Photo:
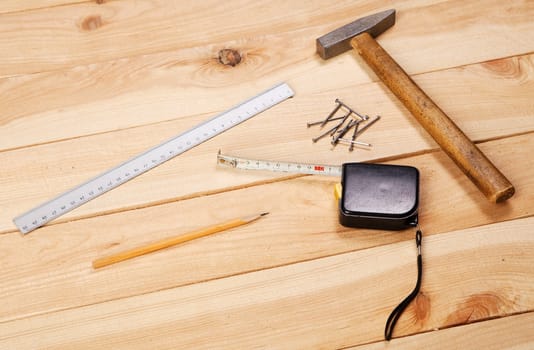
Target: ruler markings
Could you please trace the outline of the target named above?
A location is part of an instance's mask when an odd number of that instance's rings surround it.
[[[238,124],[245,121],[294,95],[294,93],[287,84],[282,83],[212,118],[157,146],[152,148],[129,160],[107,171],[84,183],[75,187],[17,217],[13,221],[19,230],[24,234],[29,232],[66,213],[78,207],[104,193],[134,178],[229,129]]]

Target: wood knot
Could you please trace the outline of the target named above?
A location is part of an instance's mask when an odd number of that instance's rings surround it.
[[[241,62],[241,57],[240,53],[236,50],[232,49],[223,49],[219,51],[218,55],[218,59],[220,63],[224,65],[228,65],[234,67]]]
[[[100,28],[103,24],[102,18],[98,15],[93,15],[85,18],[81,23],[81,29],[87,31],[92,31],[97,29]]]
[[[423,323],[428,319],[430,315],[430,311],[431,307],[430,298],[422,292],[420,292],[416,297],[414,301],[414,310],[415,318],[419,323]]]
[[[502,313],[502,310],[513,308],[513,304],[502,297],[491,293],[483,293],[472,295],[462,302],[453,313],[449,315],[446,321],[447,326],[467,323],[483,319],[486,319]]]
[[[521,68],[520,59],[516,58],[508,58],[504,59],[499,59],[486,62],[482,64],[482,66],[494,74],[504,78],[520,80],[525,75]]]

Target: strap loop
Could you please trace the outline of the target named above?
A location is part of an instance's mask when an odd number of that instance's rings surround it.
[[[422,234],[421,230],[418,229],[416,233],[416,243],[418,252],[417,259],[418,272],[417,277],[417,281],[415,287],[411,293],[395,308],[389,316],[386,323],[385,330],[385,338],[388,342],[392,337],[393,330],[397,322],[401,315],[409,304],[413,301],[418,294],[420,289],[421,284],[422,272],[422,257],[421,252]]]

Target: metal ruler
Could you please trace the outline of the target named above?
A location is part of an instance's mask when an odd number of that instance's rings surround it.
[[[283,162],[252,159],[242,158],[221,154],[220,151],[217,157],[217,164],[245,170],[263,170],[281,172],[285,172],[303,174],[320,175],[337,176],[341,176],[342,170],[342,166],[291,162]]]
[[[287,84],[282,83],[236,106],[149,150],[54,198],[40,205],[17,217],[13,221],[20,231],[25,234],[70,211],[108,191],[184,152],[248,119],[265,110],[293,96],[294,92]]]

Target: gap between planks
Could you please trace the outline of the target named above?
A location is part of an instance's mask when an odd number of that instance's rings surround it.
[[[53,260],[65,261],[67,255],[75,249],[65,242],[59,243],[63,240],[71,240],[66,234],[88,230],[85,234],[74,235],[73,239],[82,242],[92,240],[95,242],[82,246],[76,255],[81,257],[74,265],[76,269],[80,268],[85,269],[83,261],[88,261],[95,256],[114,249],[115,241],[128,245],[128,241],[133,242],[139,242],[148,233],[156,237],[162,234],[166,235],[173,230],[179,231],[184,229],[183,225],[165,224],[154,231],[149,230],[136,224],[135,228],[125,224],[143,217],[157,217],[154,212],[162,212],[162,217],[168,217],[177,211],[185,213],[194,212],[200,207],[208,207],[209,198],[200,198],[191,203],[187,202],[179,205],[175,204],[136,213],[127,213],[102,219],[95,218],[86,222],[76,222],[71,225],[58,225],[54,227],[44,227],[42,235],[35,233],[27,239],[36,239],[33,244],[25,245],[23,240],[13,237],[5,237],[10,243],[4,243],[17,251],[16,244],[22,244],[21,248],[29,248],[23,255],[33,256],[46,249],[47,243],[41,248],[40,247],[45,241],[58,242],[59,246],[66,251],[59,251],[57,256],[49,257]],[[518,183],[520,190],[516,199],[511,206],[497,208],[485,202],[477,204],[481,200],[480,195],[473,187],[466,188],[460,184],[469,182],[462,176],[460,181],[451,185],[445,192],[439,189],[440,184],[447,180],[450,176],[440,176],[429,182],[430,178],[426,174],[422,179],[423,183],[428,185],[424,195],[421,216],[425,231],[427,235],[489,224],[532,215],[532,211],[528,204],[531,185],[526,180],[531,179],[528,173],[521,175],[524,180]],[[381,241],[380,245],[392,243],[391,238],[376,237],[376,233],[362,232],[359,240],[355,241],[348,245],[339,246],[335,241],[330,248],[323,247],[318,253],[314,247],[311,251],[307,247],[310,243],[307,239],[317,240],[316,235],[327,237],[333,235],[332,239],[336,241],[341,237],[348,237],[349,229],[343,228],[336,224],[334,203],[327,201],[321,204],[319,213],[328,212],[328,214],[318,216],[319,222],[324,223],[326,230],[310,232],[304,235],[304,240],[291,238],[293,229],[288,227],[288,240],[292,244],[302,244],[303,252],[297,259],[291,254],[291,260],[283,256],[277,261],[257,262],[235,269],[235,273],[258,268],[258,264],[267,267],[297,260],[305,260],[320,255],[333,255],[348,251],[356,251],[371,246],[376,246],[376,240]],[[327,179],[323,184],[321,179],[306,178],[306,180],[293,183],[272,183],[274,188],[280,188],[285,191],[290,188],[296,188],[295,193],[299,193],[306,188],[313,189],[309,195],[304,200],[310,203],[316,202],[330,194],[331,180]],[[421,165],[430,172],[440,172],[438,165],[440,160],[433,157],[424,157],[412,163],[416,165]],[[117,227],[117,223],[122,223],[123,230],[132,236],[127,239],[119,234],[109,238],[99,238],[97,234],[105,232],[108,227]],[[222,199],[230,197],[243,197],[247,204],[246,198],[253,198],[257,200],[259,193],[264,191],[260,188],[251,188],[241,194],[222,195]],[[292,209],[294,204],[291,200],[295,194],[288,193],[280,210],[288,214],[297,213],[299,209]],[[455,211],[444,213],[439,209],[442,201],[460,209]],[[210,270],[208,265],[208,273],[196,280],[208,279],[225,274]],[[241,243],[239,238],[230,235],[228,243],[234,245],[239,252]],[[215,200],[211,211],[220,212],[220,205],[221,201]],[[460,224],[449,224],[447,219],[450,215],[455,216]],[[219,243],[209,240],[205,243],[208,251]],[[395,241],[408,240],[408,235],[403,234],[394,237]],[[182,281],[175,281],[174,286],[191,281],[187,278]],[[462,212],[469,217],[478,217],[478,219],[462,219]],[[170,251],[160,256],[155,256],[156,261],[168,254],[175,254]],[[59,272],[61,268],[55,264],[49,268]],[[305,222],[301,220],[292,221],[296,226]],[[495,144],[492,149],[501,149],[500,144]],[[200,246],[191,246],[183,249],[193,248],[193,251]],[[269,201],[272,196],[267,195],[264,199]],[[288,244],[276,241],[271,244]],[[315,217],[318,213],[315,209],[312,212]],[[283,223],[285,219],[281,217],[279,222]],[[44,254],[42,258],[47,258],[48,254]],[[155,288],[161,290],[161,284]],[[304,233],[299,229],[299,236]],[[129,265],[122,266],[128,270]],[[521,169],[516,167],[508,170]],[[520,164],[514,160],[513,164]],[[256,227],[249,228],[254,231]],[[507,152],[508,147],[503,150]],[[260,236],[258,243],[262,240]],[[521,143],[512,143],[516,145]]]
[[[53,330],[65,335],[65,332],[75,331],[76,327],[101,321],[105,323],[111,322],[110,315],[116,317],[128,316],[128,314],[135,319],[141,317],[140,313],[152,313],[156,312],[155,306],[159,304],[166,305],[165,300],[172,301],[168,306],[175,309],[180,308],[179,304],[179,300],[183,299],[182,303],[192,302],[192,299],[187,298],[187,293],[185,290],[189,290],[189,295],[193,292],[188,288],[184,288],[185,296],[178,292],[180,287],[176,287],[171,290],[159,292],[154,292],[153,296],[143,299],[143,297],[135,296],[125,298],[121,298],[93,304],[95,307],[88,306],[91,310],[87,316],[75,316],[73,313],[75,308],[64,310],[56,310],[38,315],[30,316],[33,320],[26,324],[32,326],[32,330],[36,332],[40,331],[44,333],[45,339],[50,340],[50,337],[46,337],[46,333]],[[342,270],[347,268],[352,265],[349,260],[357,261],[358,265],[367,266],[369,262],[364,261],[371,259],[373,251],[391,256],[392,252],[383,248],[370,248],[357,253],[346,253],[336,257],[322,257],[309,262],[291,264],[295,267],[287,268],[276,268],[264,269],[258,274],[253,272],[249,275],[254,276],[250,282],[256,282],[251,284],[247,281],[245,284],[246,276],[236,276],[233,281],[215,281],[214,285],[218,287],[208,293],[212,294],[219,291],[227,292],[219,295],[222,299],[221,303],[226,299],[232,303],[236,304],[235,294],[239,292],[235,288],[243,284],[244,289],[242,293],[246,293],[246,289],[250,292],[255,292],[258,296],[273,290],[276,286],[271,286],[271,283],[265,283],[271,281],[272,283],[277,269],[281,272],[284,278],[280,281],[278,277],[273,281],[278,281],[283,284],[288,283],[290,287],[299,281],[291,282],[294,276],[295,272],[299,272],[298,276],[303,277],[305,281],[311,277],[300,276],[304,271],[306,276],[321,271],[334,274],[330,278],[331,279],[337,276],[332,272],[331,267],[337,266]],[[430,292],[435,289],[440,287],[432,284],[439,283],[439,275],[445,273],[446,269],[441,267],[440,260],[446,259],[450,255],[461,254],[462,248],[455,249],[449,240],[455,241],[457,236],[461,236],[468,242],[466,248],[475,249],[481,242],[482,237],[489,235],[488,242],[481,247],[489,249],[493,244],[507,242],[501,233],[509,230],[512,225],[505,223],[498,223],[485,226],[487,227],[486,233],[481,230],[472,228],[468,229],[449,232],[438,236],[429,237],[424,240],[426,246],[424,255],[429,263],[425,265],[429,270],[436,269],[437,276],[433,276],[431,270],[427,280],[429,283],[423,291]],[[443,315],[434,316],[426,326],[419,329],[419,326],[409,326],[408,320],[408,316],[401,319],[403,326],[399,327],[399,330],[403,330],[401,333],[411,332],[415,334],[424,335],[432,330],[432,323],[440,322],[444,323],[442,327],[440,323],[439,328],[445,330],[457,327],[447,323],[448,317],[445,321],[446,312],[446,308]],[[268,300],[258,299],[259,305],[268,309],[270,304],[269,300],[284,304],[282,297],[290,297],[300,294],[296,290],[294,295],[291,290],[278,296],[271,296]],[[498,311],[499,315],[494,315],[490,312],[490,317],[482,317],[475,320],[497,319],[500,315],[516,315],[522,313],[527,313],[533,309],[529,307],[529,310],[509,310],[507,314],[506,309]],[[115,336],[112,331],[109,333],[105,326],[94,324],[94,330],[91,326],[92,332],[100,332],[100,334],[93,334],[93,336],[108,336],[108,341],[113,341]],[[408,257],[408,249],[411,249],[415,260],[415,247],[409,248],[406,242],[397,242],[390,245],[397,248],[393,250],[407,250],[402,255],[403,264],[405,264],[404,259]],[[527,219],[520,224],[523,226],[518,234],[522,237],[528,237],[527,230],[528,223],[533,220]],[[224,311],[219,308],[208,303],[209,315],[215,316]],[[292,337],[292,329],[286,329],[285,333],[282,328],[278,334],[287,341],[288,337]],[[347,339],[351,333],[347,333],[344,329],[339,329],[339,335],[340,339]],[[311,294],[316,297],[321,295],[322,286],[315,286],[316,292]],[[19,322],[23,319],[11,321],[16,324],[13,326],[20,329],[23,325]],[[360,276],[359,278],[353,277],[352,282],[346,281],[354,284],[356,280],[365,280],[366,276]],[[485,259],[486,264],[490,253],[483,250],[484,254],[480,257]],[[522,255],[521,265],[527,265],[527,255]],[[385,270],[391,273],[395,273],[391,269],[391,262],[388,262]],[[521,245],[521,239],[518,237],[512,240],[515,245]],[[195,313],[188,316],[194,320],[203,316]],[[227,310],[231,313],[239,313],[240,307]],[[375,339],[379,333],[377,330],[373,330],[373,335],[368,336]],[[455,298],[462,300],[461,293],[458,289]],[[448,302],[446,298],[442,296],[441,300],[437,300],[438,305],[442,302]],[[140,303],[135,303],[136,307],[132,310],[127,306],[132,306],[135,300],[140,301]],[[15,339],[17,335],[13,334],[3,340]],[[294,315],[289,318],[295,318],[307,317],[301,315]],[[343,344],[340,348],[347,348],[351,344]],[[408,308],[408,314],[413,313],[413,308]],[[514,295],[514,292],[510,295],[504,295],[505,299]],[[155,302],[159,294],[162,300]],[[110,306],[110,310],[106,311],[106,304]],[[327,307],[324,305],[315,305],[321,308]],[[343,324],[349,321],[345,320],[343,321],[337,321]],[[177,322],[173,322],[174,327],[178,327]],[[117,312],[121,310],[130,310],[127,312]],[[90,341],[91,337],[87,334],[89,337],[84,341]],[[476,292],[478,288],[474,288],[471,292]],[[406,338],[399,337],[399,342]],[[309,292],[305,292],[304,296],[308,296]],[[373,327],[376,326],[376,320],[374,320]],[[4,323],[0,323],[0,325],[10,323],[10,321]],[[476,322],[468,322],[476,326]],[[31,333],[24,332],[25,335],[31,335]],[[238,319],[242,324],[245,320]],[[469,293],[469,288],[463,292]],[[342,255],[346,255],[346,259],[343,259]],[[314,310],[307,310],[313,314]],[[367,337],[367,335],[360,335],[360,337]],[[432,257],[438,260],[433,262]],[[515,294],[521,291],[516,289]],[[80,311],[79,315],[83,314],[83,310]],[[380,310],[381,315],[385,310]],[[269,312],[264,316],[269,317]],[[72,324],[67,320],[72,319]],[[355,255],[363,255],[359,258]],[[198,328],[193,327],[190,331]],[[329,269],[325,270],[322,269],[330,267]],[[469,270],[469,266],[464,268]],[[163,324],[160,326],[165,326],[168,324]],[[129,334],[133,334],[131,329]],[[265,328],[264,332],[269,332]],[[211,322],[217,322],[216,319]],[[474,280],[471,284],[476,283]],[[365,340],[361,339],[364,344]],[[232,286],[230,290],[228,286]],[[206,313],[205,309],[202,313]],[[69,326],[65,326],[68,322]],[[213,336],[217,337],[217,333]],[[233,340],[239,341],[237,338]],[[341,293],[348,293],[346,291]],[[239,321],[237,326],[239,328]],[[463,323],[458,325],[465,325]],[[137,336],[131,335],[135,338]],[[514,237],[515,233],[511,236]],[[237,282],[236,286],[233,285]],[[497,283],[497,286],[501,284]],[[367,312],[371,312],[369,309]],[[416,332],[413,332],[415,328]]]
[[[265,185],[273,183],[288,181],[312,175],[298,174],[292,174],[290,175],[282,175],[278,177],[260,180],[233,186],[198,192],[176,197],[155,201],[148,202],[141,205],[124,206],[120,208],[117,208],[96,213],[92,213],[68,218],[58,218],[45,226],[51,226],[68,222],[77,221],[97,217],[111,215],[136,210],[143,209],[196,198],[215,195],[228,192],[236,191],[247,188]],[[372,159],[365,161],[367,163],[378,163],[395,161],[417,157],[423,155],[442,152],[440,148],[434,148],[394,156]],[[534,134],[534,130],[516,134],[496,137],[474,142],[476,144],[483,144],[489,142],[531,134]],[[19,230],[5,230],[0,232],[0,235],[7,234],[18,234]]]
[[[66,0],[48,1],[52,4],[44,6],[41,4],[47,1],[35,1],[36,5],[26,4],[22,4],[22,7],[16,7],[22,3],[20,0],[12,0],[12,3],[17,5],[11,5],[11,9],[8,8],[4,10],[0,10],[0,16],[6,14],[16,14],[42,10],[57,8],[67,6],[75,5],[85,3],[98,3],[99,0]],[[3,0],[2,6],[5,8],[7,5],[7,1]]]
[[[118,55],[105,59],[94,60],[89,63],[81,63],[62,66],[58,68],[53,68],[43,69],[36,71],[22,73],[8,74],[0,75],[0,80],[6,78],[11,78],[23,76],[29,76],[43,73],[60,72],[64,70],[76,69],[78,67],[85,67],[97,64],[102,64],[107,62],[111,62],[141,57],[149,57],[177,51],[178,50],[184,49],[184,47],[168,47],[164,49],[150,51],[146,53],[141,52],[128,55]],[[31,12],[64,7],[74,7],[78,5],[94,3],[98,4],[98,1],[80,1],[78,2],[59,4],[55,6],[35,8],[31,8],[26,10],[10,12],[0,12],[0,16],[27,12]],[[193,49],[210,45],[221,45],[222,48],[226,42],[234,42],[246,35],[242,34],[237,38],[220,42],[209,42],[186,47],[188,49]],[[302,31],[302,28],[295,25],[288,30],[277,32],[276,35],[282,35],[291,36],[292,33],[298,33]],[[321,23],[307,28],[306,29],[310,30],[315,27],[325,25]],[[273,33],[269,32],[263,34],[259,36],[271,35]],[[106,0],[99,5],[103,5],[110,0]],[[309,41],[313,44],[315,38]]]
[[[150,291],[128,296],[111,299],[104,301],[84,304],[71,307],[68,307],[39,314],[31,315],[0,321],[0,324],[46,314],[60,311],[71,310],[84,307],[112,302],[118,300],[131,298],[174,289],[199,284],[245,275],[252,274],[261,271],[266,271],[309,262],[317,260],[327,259],[348,254],[373,250],[384,245],[377,244],[361,249],[352,249],[340,252],[322,255],[318,257],[314,257],[292,261],[255,269],[250,269],[235,273],[183,283],[179,285],[156,289]],[[502,224],[516,220],[528,219],[534,216],[534,214],[502,221],[492,224],[484,224],[450,232],[437,233],[440,234],[451,234],[457,231],[470,230],[487,226]],[[385,245],[397,245],[402,244],[407,241],[397,241]],[[488,318],[475,321],[480,322],[500,317],[496,317]],[[440,328],[440,330],[458,326],[459,325],[451,325],[446,327]],[[429,237],[434,235],[434,233],[428,235],[424,232],[425,240]],[[517,312],[516,314],[528,313],[532,311]],[[95,269],[94,273],[99,273]],[[114,268],[109,266],[107,269]],[[407,229],[413,231],[416,229]],[[310,176],[308,175],[300,175],[303,176]],[[411,238],[407,240],[413,240]]]
[[[141,128],[154,125],[159,125],[178,120],[186,120],[190,118],[196,118],[200,116],[206,116],[206,118],[222,113],[224,111],[216,111],[199,114],[190,115],[183,118],[174,118],[151,123],[142,124],[118,129],[86,134],[78,136],[62,138],[49,141],[36,143],[29,145],[19,146],[10,148],[0,149],[0,153],[5,153],[13,151],[57,143],[79,139],[88,138],[95,136],[109,134],[116,132]],[[395,155],[388,157],[383,157],[369,160],[366,162],[380,162],[400,159],[440,151],[440,147],[435,147],[418,151]],[[477,144],[509,138],[534,133],[534,130],[529,130],[527,131],[519,132],[485,138],[483,138],[473,141],[473,143]]]
[[[59,68],[50,68],[32,72],[0,75],[0,79],[31,75],[44,73],[55,72],[109,62],[140,57],[148,57],[165,53],[170,53],[183,48],[168,47],[157,50],[150,51],[147,53],[136,53],[128,55],[119,55],[104,59],[96,60],[89,63],[81,63],[63,66]],[[103,6],[111,0],[102,1],[101,3],[97,0],[90,1],[86,0],[73,0],[69,2],[60,2],[56,5],[24,9],[17,11],[12,11],[0,12],[0,16],[5,15],[28,12],[39,11],[56,8],[67,7],[74,7],[79,5],[95,3]],[[526,55],[534,52],[533,50],[526,52],[518,52],[513,55],[504,55],[481,61],[462,64],[452,65],[438,69],[430,69],[410,75],[411,76],[416,76],[420,74],[431,73],[454,68],[460,68],[479,63],[483,63],[506,58]],[[315,24],[305,27],[299,26],[295,24],[286,31],[278,32],[277,35],[282,34],[289,36],[293,33],[301,33],[303,29],[311,31],[315,28],[321,28],[328,25],[313,18],[316,21],[311,21]],[[398,6],[402,12],[408,13],[424,10],[425,6],[407,3],[407,7]],[[188,49],[192,49],[211,45],[222,44],[239,40],[239,37],[231,40],[224,40],[221,42],[209,42],[187,47]],[[377,5],[380,7],[388,7],[386,3]],[[309,38],[312,45],[316,38]],[[270,35],[272,33],[268,32],[260,36]],[[362,16],[367,10],[362,10]],[[371,81],[377,81],[375,76]],[[430,7],[436,4],[429,4]],[[244,36],[242,33],[240,37]]]
[[[143,205],[127,206],[110,210],[106,210],[98,213],[82,215],[67,219],[62,219],[60,218],[44,226],[50,226],[97,217],[99,217],[121,213],[136,210],[159,206],[191,199],[215,195],[263,185],[295,179],[300,177],[309,176],[305,174],[295,174],[280,177],[278,178],[267,179],[244,184],[211,190],[193,193],[187,195],[156,201],[145,203]],[[20,232],[17,230],[0,231],[0,235]]]
[[[174,121],[186,121],[190,119],[196,119],[201,117],[207,120],[225,112],[224,110],[214,110],[216,111],[205,112],[198,114],[194,114],[188,115],[184,117],[178,117],[159,121],[155,122],[136,125],[116,129],[90,133],[77,136],[60,138],[48,141],[40,142],[35,143],[26,145],[8,148],[0,149],[0,153],[6,153],[11,151],[15,151],[29,148],[36,147],[58,143],[80,139],[89,138],[96,136],[110,134],[117,132],[142,128],[151,126],[162,125]],[[229,110],[233,107],[228,107]]]
[[[30,150],[34,147],[59,144],[62,142],[77,140],[90,140],[91,137],[97,137],[101,135],[108,135],[115,132],[120,133],[124,131],[135,130],[134,132],[144,130],[145,127],[149,129],[162,126],[166,123],[173,123],[185,121],[192,119],[200,120],[200,117],[209,116],[220,110],[219,104],[211,106],[215,111],[208,112],[197,110],[192,113],[188,113],[183,117],[176,117],[157,121],[139,120],[137,125],[130,125],[104,126],[110,124],[103,124],[103,127],[92,128],[72,129],[79,135],[66,135],[62,133],[54,134],[51,137],[24,139],[24,141],[18,142],[7,142],[0,151],[0,155],[6,152],[20,150]],[[516,128],[513,130],[508,130],[507,135],[494,135],[494,132],[484,138],[483,134],[478,137],[472,137],[473,140],[478,141],[484,141],[496,139],[503,137],[515,136],[521,134],[521,128]],[[30,114],[25,114],[20,111],[12,111],[13,115],[7,119],[12,118],[16,119],[30,116],[33,113],[44,113],[53,117],[54,112],[42,110],[43,111],[25,111]],[[18,128],[16,126],[13,130],[8,127],[5,131],[5,136],[7,136],[9,141],[9,132],[11,129],[14,133],[14,140],[24,128],[24,124]],[[380,85],[380,83],[363,83],[350,86],[350,90],[360,85],[363,86],[376,87],[372,84],[376,84]],[[84,114],[90,118],[91,113],[83,110],[78,112]],[[528,72],[529,66],[523,67],[518,66],[514,69],[523,69]],[[174,108],[171,113],[169,109],[167,112],[159,112],[165,115],[168,113],[176,114]],[[503,91],[502,94],[512,94],[515,92],[511,90],[509,91]],[[506,101],[506,103],[520,103],[520,99],[513,101]],[[529,61],[527,56],[517,56],[518,60],[525,57],[525,61]],[[398,104],[398,100],[394,99],[390,101],[394,105]],[[430,140],[429,136],[422,132],[421,136]],[[490,125],[494,124],[494,120],[488,119],[489,126]],[[503,111],[493,112],[499,114],[508,112],[504,110]],[[528,112],[528,105],[521,106]],[[68,116],[63,116],[60,114],[58,118],[67,118]],[[451,74],[455,74],[456,69],[451,70]],[[421,129],[417,124],[413,124],[417,129]],[[412,119],[408,119],[410,123],[415,123]],[[387,160],[387,158],[376,158],[382,160]],[[502,64],[508,64],[511,62],[502,62]],[[480,64],[476,64],[472,67],[478,67]],[[473,112],[466,112],[466,116]],[[524,126],[528,126],[528,123],[524,122]],[[49,108],[55,107],[54,105],[46,107]],[[447,68],[444,72],[450,71]],[[409,118],[409,113],[405,115]],[[98,113],[105,114],[102,111]],[[428,81],[432,82],[433,78]],[[469,129],[465,131],[473,131]],[[402,107],[400,112],[403,112]],[[311,96],[314,96],[313,92]],[[41,121],[44,123],[47,121]]]
[[[59,312],[73,310],[80,308],[89,307],[96,305],[108,303],[123,299],[126,299],[134,297],[140,297],[154,293],[163,292],[179,288],[200,284],[212,282],[219,280],[251,274],[258,272],[287,267],[292,265],[310,262],[316,260],[325,259],[346,254],[361,252],[383,246],[385,246],[377,243],[376,245],[370,246],[363,249],[353,249],[345,251],[322,255],[319,257],[314,257],[296,260],[289,262],[274,264],[267,267],[262,267],[250,269],[224,275],[187,282],[178,285],[170,286],[130,295],[109,299],[104,301],[100,301],[52,310],[42,313],[31,314],[4,320],[0,320],[0,325],[14,321],[22,320],[34,317]],[[108,269],[114,266],[106,267]],[[94,270],[97,274],[99,271]],[[397,244],[397,242],[392,243],[393,244]]]
[[[521,188],[523,189],[523,193],[518,193],[522,195],[522,201],[516,202],[517,206],[513,211],[505,215],[501,212],[500,214],[496,213],[492,213],[492,219],[486,219],[480,220],[470,221],[462,226],[454,225],[450,228],[446,229],[443,229],[443,220],[446,220],[446,218],[439,218],[441,211],[437,211],[435,217],[428,217],[430,222],[429,224],[434,226],[426,226],[422,229],[427,230],[426,234],[430,236],[440,232],[447,232],[460,229],[463,229],[467,227],[476,227],[480,226],[484,224],[490,224],[495,223],[496,220],[505,221],[513,221],[509,219],[515,219],[524,216],[524,213],[530,213],[527,215],[532,216],[531,207],[530,209],[526,207],[524,202],[528,200],[528,194],[529,190],[528,183],[523,182]],[[84,225],[90,225],[93,229],[93,233],[88,232],[87,235],[91,236],[99,232],[105,232],[104,228],[109,226],[113,227],[113,223],[115,219],[121,219],[119,218],[110,218],[110,221],[106,220],[100,220],[105,222],[99,224],[94,222],[92,223],[89,222],[85,223],[79,223],[73,227],[69,228],[65,226],[57,228],[59,234],[63,235],[70,230],[78,231],[80,227]],[[91,255],[94,255],[97,251],[101,252],[110,248],[110,242],[120,242],[120,238],[112,238],[112,240],[107,240],[103,238],[101,243],[99,238],[95,238],[97,242],[88,246],[84,246],[77,254],[81,253],[86,256],[80,260],[90,259]],[[376,235],[377,234],[373,233],[373,239],[371,243],[362,245],[359,243],[355,245],[351,246],[346,246],[344,245],[342,249],[339,249],[339,247],[334,247],[325,251],[321,252],[321,254],[334,256],[343,253],[348,250],[351,251],[358,251],[370,246],[376,246],[375,238],[377,239]],[[262,270],[274,265],[283,265],[289,261],[291,263],[295,261],[295,259],[290,260],[282,258],[277,262],[270,261],[268,264],[264,264],[261,262],[256,262],[247,267],[240,267],[240,270],[236,270],[234,274],[242,273],[244,269],[245,270],[253,270],[257,269],[258,263],[263,265]],[[52,238],[54,236],[47,237],[45,232],[42,233],[46,236],[38,237],[34,237],[38,240],[33,245],[35,248],[35,250],[28,250],[24,255],[32,255],[42,250],[39,247],[39,241],[43,242],[49,239],[53,242],[54,240],[60,237]],[[444,200],[445,203],[451,203],[451,205],[455,206],[460,203],[458,201],[458,196],[456,197],[453,195],[449,197],[443,197],[444,192],[438,192],[434,197],[440,199]],[[317,258],[319,254],[313,253],[304,253],[296,260],[314,260],[313,258]],[[473,191],[469,191],[461,196],[460,200],[467,203],[470,202],[470,198],[473,194]],[[213,277],[219,277],[225,273],[215,273],[211,272],[206,274],[209,278],[203,277],[196,280],[202,280],[213,279]],[[343,231],[340,227],[337,226],[331,229],[335,231],[336,235],[344,237],[347,230]],[[474,216],[472,215],[478,211],[474,208],[472,206],[463,207],[462,210],[467,211],[469,216]],[[430,192],[437,190],[436,185],[443,182],[443,177],[437,179],[432,186],[428,187]],[[428,208],[424,210],[428,212],[432,212],[432,198],[425,196],[424,200],[428,201]],[[460,184],[454,184],[452,192],[457,192],[457,190],[464,191],[464,190]],[[395,241],[404,241],[408,239],[406,235],[405,237],[402,233],[401,236],[395,236]],[[428,162],[431,160],[427,159],[421,159],[418,164],[429,166]],[[389,238],[385,240],[383,238],[380,245],[386,245],[392,243]],[[431,163],[432,164],[431,169],[437,170],[436,163],[440,160],[432,160]],[[186,283],[189,281],[185,280],[181,282],[177,282],[173,285],[167,285],[171,288],[176,287],[181,283]],[[57,257],[53,257],[53,259],[59,259],[59,261],[66,259],[63,254],[59,254]],[[252,194],[253,198],[257,199],[257,192],[261,191],[257,189],[251,189],[254,194]],[[292,203],[289,203],[281,209],[285,210],[292,207]],[[330,217],[321,218],[321,222],[325,222],[330,221]],[[317,198],[317,195],[314,195],[306,199],[312,201]],[[24,245],[23,241],[19,240],[11,241],[16,244],[20,243],[20,244]],[[161,288],[163,284],[159,284],[155,289],[160,289],[165,290],[168,288]],[[82,239],[82,242],[90,238],[88,237],[83,238],[84,234],[77,239]],[[50,267],[54,270],[59,271],[59,267],[55,265]],[[499,144],[497,144],[492,147],[494,149],[499,149],[501,148]],[[303,183],[301,187],[303,188],[309,186],[309,183]],[[169,213],[175,212],[177,208],[172,207]],[[134,241],[140,238],[133,235],[132,238]],[[448,215],[445,216],[458,214],[458,212],[448,213]],[[12,244],[10,243],[6,245],[12,246],[13,249],[18,249]],[[71,248],[62,248],[67,250],[67,252],[72,252]],[[165,226],[164,230],[168,232],[170,227]],[[55,230],[48,230],[48,233],[51,233],[53,235]],[[199,203],[194,203],[190,206],[196,207]],[[325,207],[329,208],[334,203],[330,203]],[[208,247],[214,243],[206,242]],[[310,243],[303,242],[306,243],[302,245],[303,248]],[[323,236],[322,232],[315,232],[315,234],[319,234]],[[328,233],[333,233],[328,231],[324,236],[328,237]],[[460,182],[467,182],[467,179],[464,179]],[[487,204],[481,207],[491,207]],[[447,196],[451,190],[445,192]],[[288,194],[288,199],[292,197],[292,195]],[[480,200],[479,195],[475,199]],[[435,206],[439,207],[438,203],[436,202]],[[299,228],[299,234],[303,232]],[[422,216],[425,216],[426,214],[422,212]],[[357,249],[353,249],[353,247],[360,247]],[[130,268],[127,266],[123,266],[127,269]],[[290,183],[287,187],[292,187]],[[46,250],[46,245],[42,247]],[[423,182],[427,181],[424,177]],[[527,172],[526,176],[530,178]],[[318,191],[321,193],[324,191],[320,190]],[[149,213],[151,217],[154,215]],[[291,239],[289,241],[295,243]],[[312,259],[308,258],[312,255]],[[142,292],[136,294],[144,294]],[[527,168],[532,170],[532,167]],[[238,250],[240,245],[237,245]],[[85,266],[80,268],[85,269]],[[254,227],[250,229],[255,230]],[[68,231],[61,231],[63,229]],[[316,187],[322,187],[320,186],[313,186]],[[515,161],[514,164],[518,164]],[[201,202],[200,205],[204,205]],[[127,218],[125,222],[128,222]],[[145,229],[141,229],[142,232]],[[156,261],[158,258],[156,255]],[[215,207],[218,208],[217,204]],[[320,196],[323,198],[325,196]],[[317,238],[312,238],[315,240]],[[168,252],[171,254],[173,252]],[[459,220],[461,221],[461,217]],[[119,239],[118,241],[115,239]],[[213,244],[217,244],[216,242]],[[143,263],[142,261],[139,263]],[[42,256],[45,257],[46,255]]]
[[[490,349],[508,349],[513,350],[526,349],[531,349],[527,343],[525,347],[514,344],[507,345],[504,347],[502,343],[497,343],[490,337],[485,337],[491,328],[489,332],[502,331],[506,328],[510,336],[510,328],[516,337],[513,338],[521,338],[528,334],[531,339],[530,344],[534,343],[534,337],[530,331],[530,325],[534,320],[534,311],[525,311],[510,314],[505,316],[495,317],[483,320],[478,320],[467,324],[441,328],[437,330],[429,330],[424,332],[398,337],[392,340],[395,344],[395,349],[430,348],[444,338],[453,335],[450,339],[454,339],[450,348],[457,348],[458,342],[457,337],[460,336],[477,339],[475,342],[479,348]],[[370,350],[387,349],[389,343],[385,341],[378,342],[369,342],[341,348],[338,350]],[[512,327],[503,324],[509,322],[514,326]],[[498,339],[502,341],[502,336]],[[461,346],[465,347],[466,343]],[[440,343],[442,347],[445,345]]]

